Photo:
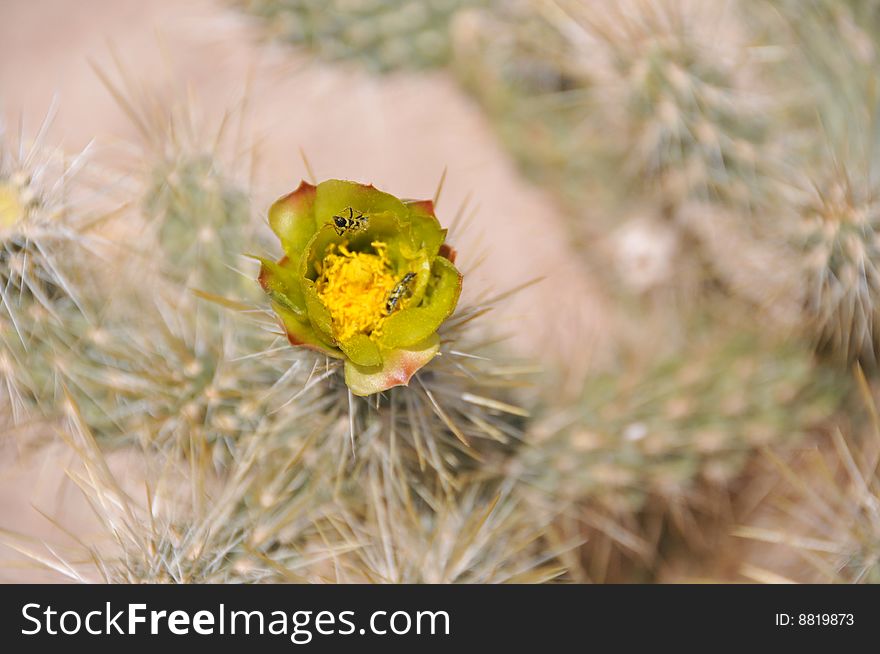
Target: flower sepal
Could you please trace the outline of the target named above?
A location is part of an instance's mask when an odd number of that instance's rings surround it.
[[[380,365],[370,367],[358,365],[351,360],[345,362],[344,374],[346,385],[355,396],[368,396],[399,386],[407,386],[415,373],[433,359],[439,352],[440,339],[436,333],[421,342],[409,347],[392,350],[385,355]]]

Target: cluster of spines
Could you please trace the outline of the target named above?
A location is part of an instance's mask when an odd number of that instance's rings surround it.
[[[69,159],[58,150],[50,148],[45,141],[55,111],[50,110],[35,138],[28,143],[22,131],[15,138],[0,130],[0,295],[0,373],[2,377],[4,418],[21,425],[32,419],[54,418],[58,389],[58,362],[72,342],[83,337],[93,328],[96,316],[101,307],[100,287],[104,286],[100,271],[109,253],[107,242],[95,231],[112,213],[109,201],[83,181],[81,173],[89,157],[88,149]]]
[[[764,545],[761,549],[747,548],[738,573],[753,580],[776,582],[781,580],[805,583],[880,583],[880,522],[877,512],[880,489],[877,467],[880,462],[880,426],[873,392],[864,375],[857,369],[856,378],[862,405],[851,413],[861,419],[851,423],[847,432],[838,429],[815,447],[792,456],[771,455],[770,461],[774,483],[767,502],[733,533],[748,543]]]

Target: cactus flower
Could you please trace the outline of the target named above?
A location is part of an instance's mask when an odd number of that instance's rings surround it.
[[[11,184],[0,182],[0,227],[10,227],[18,221],[23,211],[17,189]]]
[[[341,180],[328,180],[314,186],[303,181],[296,190],[274,202],[269,211],[269,223],[286,254],[277,262],[261,258],[260,282],[292,346],[309,348],[344,361],[345,382],[354,395],[366,396],[408,383],[414,374],[439,353],[438,327],[454,312],[461,290],[462,276],[453,264],[452,248],[444,244],[446,233],[434,215],[433,202],[401,200],[367,185]]]

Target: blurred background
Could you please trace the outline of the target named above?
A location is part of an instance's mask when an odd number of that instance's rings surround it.
[[[449,520],[432,504],[431,543],[453,522],[462,530],[496,490],[510,504],[483,539],[467,543],[469,565],[420,560],[408,576],[402,561],[420,546],[373,524],[378,510],[332,501],[363,529],[341,539],[354,550],[392,539],[400,560],[393,574],[364,555],[349,566],[350,578],[377,581],[635,581],[860,582],[880,580],[879,445],[875,406],[880,314],[880,215],[875,167],[880,4],[872,0],[659,0],[255,0],[121,1],[6,0],[0,8],[0,101],[5,153],[0,163],[0,226],[3,230],[5,432],[0,487],[0,525],[9,556],[0,573],[5,581],[70,578],[87,555],[61,557],[45,543],[93,543],[115,505],[91,468],[72,474],[112,430],[81,406],[112,393],[113,427],[143,448],[173,429],[215,436],[243,416],[253,369],[234,374],[221,399],[229,413],[216,419],[215,384],[179,392],[175,355],[226,338],[197,326],[167,349],[152,345],[173,331],[164,309],[162,330],[131,332],[144,303],[135,298],[156,271],[163,281],[251,299],[239,280],[215,286],[228,267],[255,275],[243,253],[277,254],[266,234],[265,209],[304,179],[353,178],[405,198],[434,198],[465,276],[464,301],[477,306],[485,296],[516,289],[479,318],[497,378],[528,368],[529,384],[501,391],[497,404],[481,404],[497,423],[456,408],[473,429],[506,436],[479,473],[450,462],[441,479]],[[241,538],[225,541],[209,572],[173,581],[267,580],[242,562]],[[131,495],[160,465],[115,445],[103,453]],[[170,580],[134,559],[117,538],[122,563],[97,565],[106,580]],[[56,297],[69,295],[84,330],[21,327],[62,315]],[[97,439],[57,438],[75,403]],[[211,478],[235,475],[233,465],[211,450]],[[100,349],[114,328],[137,353]],[[103,298],[92,315],[67,284]],[[345,581],[343,576],[305,567],[302,580]],[[72,356],[86,343],[97,348],[87,370]],[[39,377],[44,340],[55,372]],[[60,218],[73,220],[63,233],[39,231]],[[186,412],[204,400],[207,410],[192,424]],[[511,403],[524,408],[513,422],[500,417]],[[129,322],[103,322],[117,304]],[[56,244],[60,238],[85,251],[74,256]],[[466,389],[449,393],[453,403],[475,394]],[[25,296],[39,313],[24,312]]]

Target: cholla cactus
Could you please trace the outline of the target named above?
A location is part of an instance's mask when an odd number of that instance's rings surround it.
[[[575,65],[575,51],[566,36],[548,19],[544,10],[549,5],[531,0],[496,4],[490,9],[471,9],[456,16],[452,29],[454,52],[452,67],[458,79],[482,104],[503,141],[529,176],[548,186],[576,211],[588,196],[591,206],[602,193],[618,188],[619,174],[609,175],[603,161],[602,134],[584,114],[595,106],[590,99],[590,83],[584,76],[582,68]]]
[[[661,202],[674,205],[689,199],[725,200],[750,208],[760,198],[784,151],[774,135],[770,98],[760,55],[752,44],[735,2],[720,7],[690,0],[599,2],[556,0],[517,3],[504,14],[471,14],[456,23],[456,45],[461,57],[460,75],[487,104],[500,123],[506,140],[533,173],[561,188],[575,204],[582,201],[586,189],[598,198],[610,188],[629,196],[634,183],[662,193]]]
[[[470,12],[456,21],[457,72],[488,107],[505,141],[531,175],[551,188],[570,210],[574,235],[584,243],[583,252],[598,274],[613,269],[626,292],[639,296],[638,322],[656,318],[680,332],[682,314],[696,307],[695,299],[725,293],[791,320],[798,303],[787,296],[789,279],[774,279],[772,285],[763,284],[766,261],[780,258],[790,263],[781,226],[765,217],[778,214],[784,185],[778,184],[792,140],[777,119],[786,114],[787,104],[767,90],[773,88],[765,56],[743,18],[739,1],[720,7],[688,0],[597,2],[558,0],[515,3],[508,13]],[[608,249],[592,247],[612,230],[616,236]],[[621,221],[637,210],[643,219],[620,228]],[[651,243],[637,234],[648,231],[657,236]],[[634,280],[635,270],[643,271],[645,280]]]
[[[585,386],[583,403],[574,409],[549,413],[535,429],[536,441],[523,453],[520,470],[540,493],[537,500],[557,508],[562,501],[622,523],[626,528],[608,529],[607,534],[631,534],[634,520],[650,507],[667,513],[687,537],[695,525],[691,512],[708,509],[702,499],[714,489],[728,487],[757,450],[768,445],[795,444],[834,410],[840,393],[839,384],[812,364],[810,357],[797,343],[778,343],[753,334],[730,335],[714,331],[707,337],[694,342],[677,356],[661,360],[643,376],[598,376]],[[639,551],[629,540],[621,540],[625,547]],[[650,547],[638,552],[644,556],[652,556]],[[574,508],[566,514],[578,515]]]
[[[337,486],[345,485],[349,474],[345,447],[354,449],[351,465],[361,467],[372,458],[390,458],[399,471],[412,476],[413,482],[432,486],[433,481],[417,479],[428,469],[447,492],[459,487],[458,472],[479,458],[496,456],[486,450],[510,451],[520,440],[526,410],[518,406],[511,392],[522,383],[522,370],[497,363],[486,338],[470,330],[473,319],[492,308],[493,299],[460,309],[453,315],[461,289],[461,276],[453,264],[454,252],[444,241],[446,234],[434,214],[432,202],[401,201],[368,185],[332,180],[313,186],[305,183],[271,207],[268,218],[286,253],[278,263],[263,258],[260,279],[286,338],[293,346],[318,353],[308,387],[318,394],[325,423],[318,445],[339,467]]]
[[[519,444],[526,411],[509,402],[520,371],[487,358],[492,339],[467,334],[475,319],[491,307],[493,299],[454,311],[461,280],[430,203],[403,203],[372,188],[352,183],[328,183],[282,198],[269,215],[288,256],[279,263],[264,260],[261,278],[275,309],[265,317],[286,330],[277,336],[289,341],[292,320],[282,312],[305,280],[290,273],[292,257],[308,265],[317,239],[324,238],[320,271],[340,270],[357,253],[387,252],[389,268],[400,264],[417,271],[399,294],[390,283],[372,305],[385,318],[405,316],[396,329],[405,335],[428,328],[432,357],[409,376],[410,387],[370,388],[371,398],[355,397],[347,384],[360,378],[344,375],[342,358],[351,348],[336,347],[333,321],[316,352],[279,345],[258,320],[200,330],[200,312],[179,297],[144,313],[143,293],[131,298],[141,319],[106,321],[63,370],[71,395],[84,409],[74,420],[76,448],[88,469],[82,483],[117,541],[108,550],[88,552],[102,579],[111,581],[426,580],[538,581],[554,578],[561,570],[535,544],[547,522],[535,522],[507,487],[495,507],[492,477],[500,468],[500,458]],[[106,438],[137,437],[147,446],[147,456],[172,470],[185,459],[193,489],[182,498],[164,497],[152,486],[144,508],[133,504],[108,474],[88,424]],[[314,294],[330,289],[344,296],[351,280],[344,269],[340,280],[323,274]],[[76,579],[87,579],[69,556],[52,561],[54,568]],[[364,495],[378,478],[377,468],[399,496]],[[290,202],[303,195],[313,195],[315,211],[297,212]],[[392,542],[400,549],[389,569],[377,553]],[[328,300],[342,321],[349,318],[343,301]],[[309,320],[314,306],[290,306]],[[434,553],[423,557],[425,542],[437,544]],[[331,222],[324,230],[317,228],[318,216]],[[386,518],[395,526],[393,535],[386,532]],[[294,247],[302,238],[305,255]]]
[[[154,264],[141,274],[154,280],[156,271],[173,285],[245,298],[252,285],[236,268],[243,244],[253,240],[249,183],[255,160],[255,146],[241,141],[244,108],[226,111],[213,131],[209,119],[201,115],[190,97],[184,102],[169,101],[164,92],[136,90],[121,63],[117,75],[123,80],[117,85],[105,71],[98,70],[102,80],[127,114],[139,137],[126,149],[133,158],[130,172],[133,183],[127,190],[137,201],[147,228],[146,237],[155,240],[142,249],[129,234],[144,232],[134,219],[129,221],[124,239],[127,246]],[[239,121],[237,133],[231,126]]]
[[[273,346],[273,337],[257,325],[231,320],[231,316],[216,317],[214,309],[153,299],[153,310],[136,326],[124,320],[107,321],[58,363],[94,434],[118,445],[132,441],[188,456],[196,449],[212,452],[218,466],[237,452],[242,436],[258,433],[266,437],[288,428],[291,421],[301,417],[292,409],[280,414],[275,410],[302,388],[297,372],[304,364],[288,351]],[[139,311],[152,305],[145,297]]]
[[[129,458],[123,467],[118,459],[108,459],[86,425],[75,404],[68,397],[69,425],[63,434],[77,458],[69,473],[98,517],[97,532],[75,540],[75,545],[37,546],[27,538],[3,533],[4,543],[66,579],[81,582],[128,583],[199,583],[314,582],[335,580],[333,560],[351,549],[347,543],[330,543],[328,524],[319,530],[318,521],[331,510],[314,487],[302,484],[303,470],[289,459],[279,460],[280,451],[260,440],[256,433],[240,451],[235,464],[218,475],[210,454],[195,448],[188,462],[166,458],[152,449]],[[68,534],[80,531],[59,515],[55,524]],[[290,441],[298,442],[299,433],[293,430]]]
[[[880,316],[880,231],[880,206],[870,177],[852,176],[843,169],[829,183],[815,189],[812,200],[802,211],[803,223],[802,240],[806,264],[806,295],[807,311],[819,348],[830,352],[847,363],[858,361],[870,368],[876,368],[880,354],[880,334],[876,325]]]
[[[867,369],[876,369],[878,359],[877,306],[880,281],[877,271],[878,260],[877,237],[878,213],[876,164],[877,52],[879,34],[868,3],[833,3],[817,0],[806,3],[777,2],[781,23],[792,35],[791,54],[801,65],[797,68],[809,93],[809,119],[822,121],[814,127],[821,134],[792,166],[788,193],[782,194],[787,204],[786,212],[793,214],[790,239],[804,262],[798,268],[805,316],[818,349],[847,364],[857,361]]]
[[[497,484],[464,479],[460,494],[436,496],[397,473],[392,457],[374,458],[358,474],[357,492],[333,498],[327,478],[314,465],[314,438],[303,423],[293,424],[285,439],[266,439],[259,432],[245,437],[235,460],[218,475],[211,454],[197,448],[187,463],[149,449],[137,459],[144,465],[121,467],[108,459],[88,429],[74,402],[67,400],[71,419],[65,438],[79,461],[69,472],[97,514],[99,531],[71,546],[53,545],[40,548],[28,539],[4,532],[2,542],[62,576],[78,582],[147,583],[285,582],[458,583],[544,582],[564,573],[555,556],[571,544],[547,545],[542,541],[550,518],[536,518],[513,491],[516,482],[512,478]],[[66,531],[64,517],[59,517],[55,525]]]
[[[270,33],[314,52],[321,58],[333,60],[350,59],[359,61],[371,70],[383,72],[404,68],[427,68],[445,64],[450,54],[448,25],[453,15],[461,8],[490,4],[489,0],[248,0],[236,0],[237,5],[266,19]]]
[[[332,521],[343,542],[352,543],[351,554],[340,579],[347,582],[394,583],[543,583],[557,578],[565,571],[555,559],[558,552],[541,540],[550,521],[530,515],[528,506],[512,492],[513,480],[504,481],[499,488],[477,483],[468,484],[454,497],[420,497],[404,485],[394,470],[377,462],[366,474],[364,502],[354,504]]]
[[[621,3],[596,4],[561,0],[554,20],[573,45],[591,94],[600,109],[599,117],[628,161],[634,174],[656,180],[673,201],[691,197],[731,199],[747,205],[755,199],[762,176],[758,174],[759,165],[767,165],[774,155],[768,132],[768,101],[761,93],[759,59],[753,53],[733,2],[721,7],[688,0],[665,0],[659,3],[632,0]]]
[[[62,153],[45,149],[43,138],[51,118],[50,112],[37,139],[29,149],[23,142],[14,145],[4,137],[0,149],[0,344],[0,372],[3,389],[3,403],[7,404],[14,422],[23,419],[35,408],[40,413],[52,413],[55,389],[53,362],[59,344],[56,337],[61,333],[82,335],[89,328],[88,309],[94,309],[93,289],[98,285],[98,266],[106,257],[105,243],[91,231],[103,218],[88,191],[73,182],[88,157],[86,151],[68,161]]]
[[[786,461],[771,453],[775,477],[781,478],[779,488],[774,489],[765,509],[747,525],[735,530],[737,536],[770,545],[770,551],[751,552],[744,562],[742,574],[754,578],[790,579],[810,583],[880,583],[880,520],[877,509],[880,498],[880,479],[876,473],[880,458],[880,430],[872,400],[868,399],[872,423],[864,437],[844,437],[840,430],[834,431],[831,444],[802,453],[797,459]],[[767,573],[764,562],[769,556],[775,568]],[[808,565],[789,565],[794,560]]]
[[[144,209],[147,219],[156,221],[157,237],[171,276],[193,287],[214,292],[222,292],[232,289],[243,294],[242,277],[230,265],[233,254],[247,236],[250,223],[250,202],[246,191],[222,170],[216,153],[196,151],[181,144],[169,144],[170,155],[155,161],[144,200]]]
[[[295,396],[297,358],[272,347],[273,336],[253,319],[231,327],[231,312],[194,297],[193,290],[214,298],[219,294],[233,296],[232,303],[260,292],[250,280],[235,268],[243,246],[253,238],[249,195],[232,166],[224,164],[223,147],[233,113],[227,114],[215,134],[198,128],[191,105],[170,105],[156,94],[122,92],[102,73],[103,79],[128,112],[141,137],[135,148],[137,155],[127,192],[136,198],[118,235],[127,256],[114,259],[114,284],[105,290],[104,302],[114,302],[119,310],[101,313],[88,330],[75,331],[65,325],[55,356],[61,374],[95,434],[121,444],[136,441],[189,456],[193,447],[207,447],[216,457],[218,466],[233,450],[240,435],[258,431],[264,433],[282,422],[272,411],[283,401],[272,398],[273,386],[281,380],[276,390]],[[238,155],[249,150],[234,143]]]
[[[83,153],[66,163],[61,152],[46,152],[38,140],[30,150],[24,151],[25,145],[20,143],[17,153],[10,144],[4,143],[0,152],[0,227],[3,247],[0,251],[3,320],[24,329],[24,322],[15,313],[34,304],[49,316],[59,313],[62,303],[82,304],[73,276],[75,268],[70,260],[74,248],[87,252],[97,244],[86,235],[87,216],[77,215],[71,204],[71,180],[85,163],[87,153]]]

